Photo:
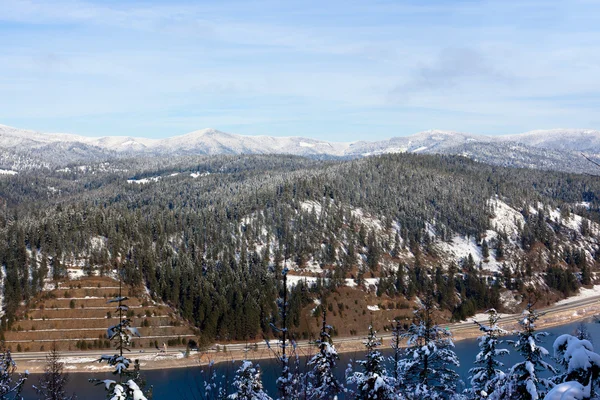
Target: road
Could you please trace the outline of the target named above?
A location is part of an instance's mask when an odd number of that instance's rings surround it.
[[[574,312],[591,305],[600,303],[600,296],[596,296],[572,301],[566,304],[555,305],[539,310],[544,313],[546,318],[554,314],[566,312]],[[259,350],[267,350],[268,346],[264,341],[253,343],[233,343],[213,345],[209,352],[223,351],[225,346],[228,352],[243,351],[251,348]],[[78,351],[71,351],[61,352],[61,358],[67,358],[94,359],[99,359],[102,354],[112,354],[108,348],[104,350]],[[470,334],[477,335],[478,327],[472,323],[462,322],[464,323],[455,323],[446,325],[455,337],[458,334],[463,335]],[[44,360],[48,352],[28,352],[26,353],[12,353],[14,361],[27,360]],[[502,315],[499,321],[499,325],[507,327],[513,325],[521,318],[521,314]],[[365,339],[355,336],[342,338],[338,337],[334,340],[336,344],[345,343],[360,343]],[[130,352],[131,358],[143,355],[153,355],[160,354],[165,355],[165,353],[159,353],[153,349],[145,349],[144,351],[134,350]],[[186,347],[174,347],[168,349],[166,355],[170,355],[174,356],[186,352]],[[308,340],[302,340],[295,343],[298,348],[304,348],[314,346],[314,343]],[[391,340],[392,334],[385,334],[378,337],[383,341]],[[276,342],[272,340],[271,345],[273,347],[278,346]]]

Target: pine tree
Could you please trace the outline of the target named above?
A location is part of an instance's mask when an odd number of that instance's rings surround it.
[[[294,351],[294,346],[290,346],[288,322],[289,305],[288,300],[287,275],[289,271],[285,266],[281,272],[282,278],[282,297],[278,299],[278,304],[282,325],[280,329],[271,323],[271,327],[275,332],[279,334],[279,349],[274,351],[276,357],[281,366],[281,374],[277,380],[277,384],[280,396],[279,398],[284,400],[293,399],[298,388],[299,382],[298,371],[294,372],[291,370],[289,357],[290,353],[289,346]],[[266,344],[270,347],[269,343]]]
[[[479,337],[479,344],[480,352],[477,354],[475,363],[479,366],[469,369],[471,387],[469,391],[472,398],[477,399],[487,398],[488,396],[505,377],[504,372],[500,369],[504,364],[496,359],[499,356],[509,354],[508,349],[498,349],[497,347],[501,342],[498,338],[508,332],[498,326],[499,316],[494,308],[487,311],[489,316],[487,325],[482,324],[477,321],[473,321],[485,335]]]
[[[140,337],[137,328],[131,326],[131,321],[126,315],[129,310],[128,306],[124,302],[129,298],[122,295],[122,270],[120,267],[118,271],[119,277],[119,292],[118,296],[108,301],[108,303],[118,303],[116,311],[118,313],[119,323],[108,328],[107,333],[107,338],[115,343],[115,348],[119,354],[101,356],[99,362],[105,361],[114,368],[113,374],[119,376],[118,382],[110,379],[101,380],[95,379],[89,379],[98,385],[103,384],[111,400],[148,400],[139,385],[139,364],[136,363],[136,369],[133,371],[128,370],[132,360],[124,356],[124,351],[129,351],[128,347],[131,343],[133,336]],[[125,378],[130,378],[126,382]]]
[[[2,349],[0,352],[0,399],[19,399],[24,384],[29,374],[19,375],[13,380],[14,375],[17,367],[12,357],[10,350],[6,349]]]
[[[381,344],[372,326],[369,326],[369,333],[364,343],[367,350],[366,359],[358,361],[358,365],[362,366],[362,371],[352,372],[351,370],[347,371],[347,384],[356,384],[357,390],[356,399],[361,400],[367,400],[376,399],[380,400],[393,399],[399,399],[401,395],[394,393],[394,384],[393,380],[387,373],[385,366],[385,360],[383,356],[377,349]]]
[[[484,259],[488,259],[489,257],[489,248],[488,243],[484,238],[482,241],[482,256]]]
[[[591,276],[590,267],[588,266],[586,254],[584,250],[581,250],[580,257],[581,280],[582,285],[590,285],[591,283]]]
[[[432,316],[433,306],[431,295],[429,295],[420,309],[415,312],[415,319],[406,332],[401,335],[407,340],[407,348],[404,354],[404,358],[398,363],[398,374],[400,381],[399,385],[404,387],[407,399],[439,399],[448,398],[454,395],[459,378],[458,374],[453,370],[453,366],[459,366],[459,361],[453,349],[454,346],[450,332],[434,324]]]
[[[60,361],[60,354],[57,349],[55,343],[53,343],[52,347],[46,357],[46,364],[44,374],[39,378],[39,382],[37,386],[33,386],[36,392],[43,400],[73,400],[77,398],[74,394],[69,396],[66,393],[66,388],[69,378],[68,374],[64,374],[64,363]]]
[[[322,326],[320,334],[320,338],[317,342],[320,351],[310,359],[307,365],[311,369],[308,373],[308,387],[306,391],[306,398],[311,400],[328,399],[334,399],[343,389],[342,385],[335,376],[334,371],[336,362],[339,358],[336,350],[331,341],[331,334],[332,327],[326,324],[326,311],[324,307],[323,311]]]
[[[539,387],[547,388],[551,386],[551,382],[538,376],[538,372],[548,370],[556,374],[556,369],[544,361],[544,357],[548,356],[548,351],[540,345],[542,338],[549,334],[546,332],[536,332],[535,327],[536,322],[542,314],[535,311],[531,302],[527,306],[523,312],[523,316],[519,323],[521,329],[518,333],[518,340],[512,342],[517,351],[524,360],[516,364],[509,370],[506,378],[503,383],[490,395],[490,399],[533,400],[537,400],[543,397],[545,391]]]
[[[259,369],[254,367],[253,363],[245,359],[236,373],[233,383],[235,391],[227,398],[234,400],[271,400],[271,398],[264,392]]]
[[[396,320],[394,323],[394,328],[392,332],[392,336],[391,347],[393,349],[394,353],[391,359],[392,364],[394,373],[393,376],[397,391],[400,391],[400,384],[401,382],[399,378],[399,364],[401,360],[402,350],[400,343],[402,339],[403,328],[399,321]]]

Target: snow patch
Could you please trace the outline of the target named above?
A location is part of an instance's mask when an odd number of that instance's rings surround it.
[[[557,305],[568,304],[576,301],[593,297],[600,296],[600,285],[594,285],[593,288],[589,289],[583,287],[579,289],[579,293],[576,295],[560,301],[556,303]]]
[[[518,237],[518,228],[517,224],[524,225],[525,220],[522,214],[502,201],[497,198],[493,198],[489,200],[489,205],[493,207],[494,213],[494,218],[491,219],[491,226],[495,231],[500,232],[504,231],[512,240],[516,240]]]
[[[162,178],[159,176],[156,177],[144,178],[138,180],[134,179],[129,179],[128,178],[127,183],[132,184],[132,183],[139,184],[147,184],[152,182],[156,182],[160,180]]]
[[[300,203],[300,206],[303,211],[311,212],[313,211],[319,215],[321,214],[322,207],[320,203],[315,201],[307,200],[309,201],[304,201]]]
[[[317,279],[319,279],[318,277],[310,276],[301,276],[288,274],[287,277],[287,284],[288,288],[291,288],[295,286],[300,282],[304,282],[308,287],[316,285]]]
[[[210,175],[210,172],[206,171],[201,173],[199,172],[194,172],[189,175],[194,179],[200,177],[204,177]]]

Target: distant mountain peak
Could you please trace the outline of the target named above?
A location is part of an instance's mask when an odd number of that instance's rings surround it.
[[[591,129],[563,129],[537,130],[515,135],[487,136],[449,130],[433,129],[422,131],[410,136],[401,136],[378,141],[332,142],[312,138],[271,136],[247,136],[223,132],[213,128],[200,129],[182,135],[161,139],[154,139],[126,136],[87,137],[69,134],[43,133],[0,125],[0,153],[0,163],[4,163],[4,167],[10,167],[21,157],[29,158],[36,157],[56,163],[70,162],[77,157],[84,158],[85,151],[94,152],[95,157],[114,157],[120,154],[129,156],[144,155],[160,156],[238,154],[290,154],[299,156],[340,157],[360,157],[393,153],[456,154],[493,164],[532,167],[579,172],[589,169],[589,163],[581,163],[581,151],[600,159],[600,131]],[[72,147],[87,149],[77,155],[64,153],[61,149]],[[33,166],[37,161],[30,161]]]
[[[201,129],[193,131],[183,135],[181,136],[212,136],[231,135],[213,128],[203,128],[205,129]]]

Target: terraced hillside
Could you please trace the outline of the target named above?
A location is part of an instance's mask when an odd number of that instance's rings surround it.
[[[52,290],[44,291],[37,296],[29,309],[23,308],[19,314],[19,319],[13,324],[12,329],[4,333],[6,345],[14,351],[43,351],[48,349],[54,341],[60,350],[83,350],[109,348],[110,344],[106,336],[107,328],[117,323],[119,318],[115,314],[116,305],[106,302],[119,293],[118,281],[105,277],[83,277],[76,280],[58,283]],[[126,302],[129,307],[128,315],[132,320],[132,325],[139,328],[142,337],[134,340],[132,347],[139,348],[150,348],[161,347],[165,344],[173,346],[184,344],[197,336],[189,325],[176,316],[175,312],[167,306],[154,303],[143,290],[137,290],[123,286],[122,294],[130,297]]]

